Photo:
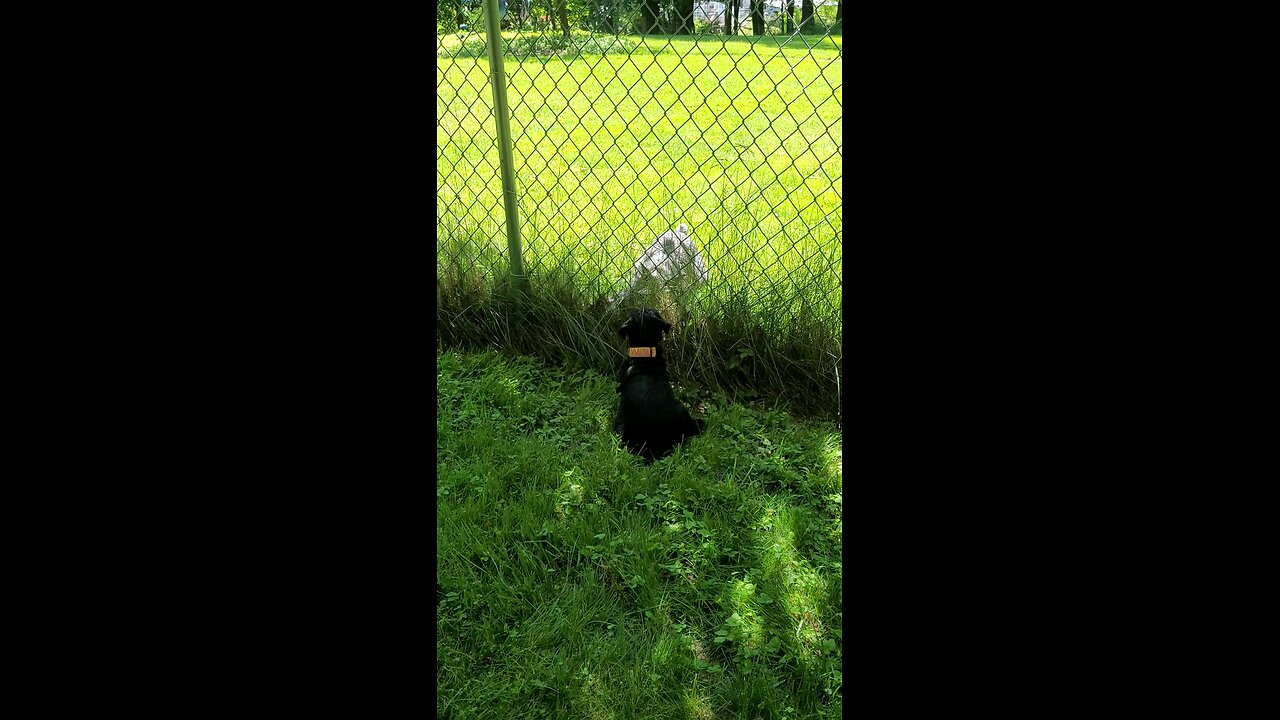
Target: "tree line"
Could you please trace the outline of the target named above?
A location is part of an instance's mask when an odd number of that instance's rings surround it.
[[[695,0],[508,0],[507,12],[502,21],[504,29],[526,29],[547,26],[555,27],[568,37],[573,28],[606,33],[690,35],[698,31],[694,15]],[[766,9],[765,0],[729,0],[723,16],[716,25],[716,31],[729,35],[746,34],[746,22],[752,35],[767,35]],[[819,35],[829,31],[819,20],[815,0],[799,0],[799,16],[797,20],[796,0],[784,0],[780,29],[785,34]],[[451,32],[467,22],[477,22],[482,0],[438,0],[438,27]],[[837,0],[831,34],[840,34],[844,0]]]

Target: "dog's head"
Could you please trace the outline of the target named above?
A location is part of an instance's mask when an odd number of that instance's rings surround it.
[[[664,333],[670,330],[670,325],[653,309],[639,309],[631,311],[629,318],[619,327],[619,334],[626,338],[632,347],[657,347],[661,341]]]

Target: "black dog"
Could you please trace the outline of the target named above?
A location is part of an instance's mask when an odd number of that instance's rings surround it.
[[[618,388],[621,398],[613,429],[622,436],[622,444],[631,452],[642,456],[647,464],[668,454],[683,440],[701,433],[705,425],[704,421],[691,418],[688,412],[676,399],[672,391],[660,345],[663,334],[671,328],[654,309],[633,310],[627,321],[620,327],[619,332],[629,343],[628,359],[621,366],[618,378]]]

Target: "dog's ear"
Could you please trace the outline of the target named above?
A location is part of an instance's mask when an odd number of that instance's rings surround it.
[[[665,333],[669,331],[671,326],[669,325],[657,310],[651,309],[645,309],[643,312],[643,318],[646,323],[652,322],[657,324],[661,332]]]

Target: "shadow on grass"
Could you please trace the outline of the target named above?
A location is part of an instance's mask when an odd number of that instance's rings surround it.
[[[527,359],[511,364],[492,354],[461,356],[451,353],[441,357],[438,377],[437,642],[438,711],[442,717],[604,717],[627,718],[838,717],[841,709],[841,465],[838,434],[826,423],[797,423],[784,413],[717,404],[708,411],[709,431],[648,468],[619,448],[599,418],[615,405],[609,379],[546,369]]]

